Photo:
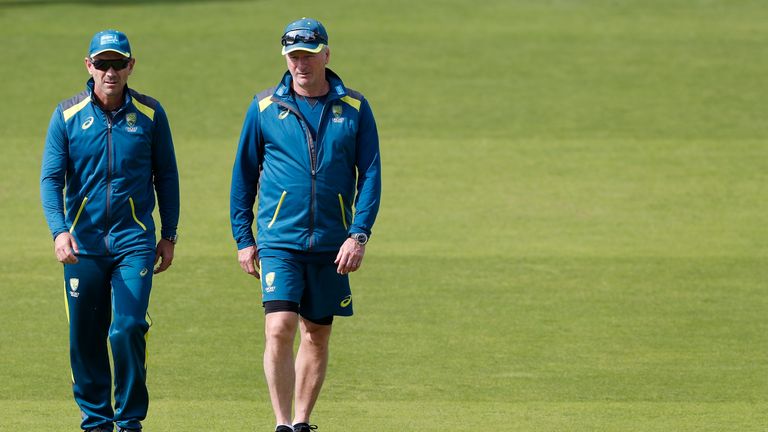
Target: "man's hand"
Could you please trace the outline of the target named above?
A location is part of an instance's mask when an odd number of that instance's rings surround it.
[[[72,235],[68,232],[62,232],[56,236],[54,244],[54,251],[58,261],[64,264],[75,264],[79,261],[75,254],[79,253],[79,249],[76,241]]]
[[[238,250],[238,260],[241,267],[245,272],[259,279],[260,277],[260,270],[258,267],[258,254],[257,249],[255,245],[249,246],[242,249]]]
[[[356,271],[360,268],[365,252],[365,245],[360,244],[352,238],[348,238],[342,245],[334,262],[337,264],[337,273],[341,274],[345,274]]]
[[[174,253],[175,247],[174,243],[169,240],[165,239],[161,239],[158,243],[156,249],[155,265],[157,265],[160,261],[160,265],[155,268],[153,272],[155,274],[160,273],[168,269],[171,265],[174,257]]]

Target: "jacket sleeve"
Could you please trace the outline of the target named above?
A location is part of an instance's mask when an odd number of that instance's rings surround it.
[[[68,140],[61,111],[58,106],[51,117],[46,138],[42,161],[40,191],[43,211],[50,231],[54,239],[58,234],[68,231],[65,219],[64,210],[63,192],[65,184],[68,159]]]
[[[161,223],[161,238],[168,238],[176,235],[180,209],[179,177],[173,142],[167,116],[163,108],[158,104],[156,108],[152,148],[152,165],[154,186],[156,191]]]
[[[348,232],[352,233],[362,232],[370,235],[378,212],[381,195],[381,167],[378,132],[371,108],[365,98],[361,106],[359,125],[357,138],[356,167],[358,172],[357,195],[355,206],[356,211],[353,223]]]
[[[232,173],[230,200],[230,214],[232,233],[239,250],[256,244],[252,228],[254,217],[253,207],[257,193],[260,173],[261,153],[261,138],[259,128],[259,109],[258,100],[254,99],[250,106],[246,115],[240,137]]]

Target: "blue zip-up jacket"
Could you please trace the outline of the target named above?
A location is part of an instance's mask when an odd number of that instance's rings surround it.
[[[60,103],[52,115],[46,140],[41,173],[41,198],[46,219],[53,238],[67,230],[74,236],[82,255],[108,255],[143,249],[155,249],[155,225],[152,217],[156,189],[162,228],[162,238],[175,237],[179,214],[179,180],[173,144],[166,114],[159,102],[126,87],[124,104],[114,113],[105,113],[93,99],[93,80],[89,79],[86,90]],[[67,186],[64,198],[61,191]]]
[[[252,102],[246,115],[233,168],[230,202],[230,212],[233,235],[239,249],[257,244],[252,233],[253,208],[257,191],[259,196],[257,226],[259,248],[276,248],[316,252],[335,252],[352,232],[370,234],[379,208],[381,192],[381,170],[378,135],[371,108],[363,95],[344,86],[340,78],[327,68],[325,77],[331,85],[314,140],[294,100],[290,73],[286,72],[279,85],[258,94]]]

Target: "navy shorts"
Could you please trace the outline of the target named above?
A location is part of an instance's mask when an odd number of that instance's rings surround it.
[[[337,253],[310,253],[277,249],[264,249],[259,251],[261,275],[262,302],[276,301],[289,301],[299,304],[299,314],[310,321],[323,319],[334,316],[349,316],[353,314],[352,298],[348,275],[337,274],[337,266],[334,262]]]

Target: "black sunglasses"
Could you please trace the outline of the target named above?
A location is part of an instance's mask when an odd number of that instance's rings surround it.
[[[298,43],[310,43],[319,42],[327,44],[327,40],[321,35],[317,32],[305,29],[301,29],[297,30],[293,30],[286,33],[282,36],[281,41],[282,46],[287,46],[292,45]]]
[[[107,60],[101,59],[96,60],[94,59],[90,59],[91,64],[97,69],[103,71],[108,71],[111,67],[116,71],[122,70],[126,68],[130,62],[130,58],[124,58],[122,59],[111,59]]]

